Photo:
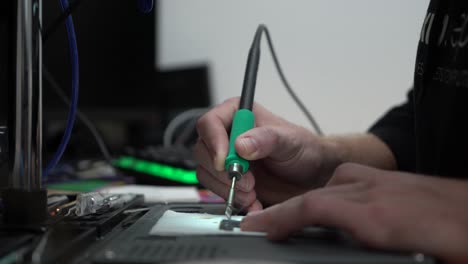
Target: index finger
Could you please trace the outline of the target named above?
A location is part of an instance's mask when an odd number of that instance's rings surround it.
[[[227,155],[229,146],[228,129],[230,128],[234,114],[238,108],[239,98],[234,98],[228,100],[214,108],[200,118],[197,123],[197,131],[199,136],[211,153],[215,169],[223,172],[225,159]]]
[[[260,212],[249,215],[245,218],[241,224],[241,229],[248,231],[262,231],[267,232],[270,239],[277,240],[285,239],[289,235],[306,227],[314,225],[322,225],[340,228],[354,233],[362,228],[362,224],[365,220],[365,206],[359,203],[339,198],[310,194],[307,194],[295,197],[280,204],[275,205]]]

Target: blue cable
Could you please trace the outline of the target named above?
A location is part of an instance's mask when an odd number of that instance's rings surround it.
[[[154,1],[152,0],[138,0],[138,9],[143,13],[148,13],[153,9]]]
[[[43,172],[43,180],[45,181],[50,171],[57,165],[61,158],[67,146],[71,136],[76,117],[77,111],[78,98],[79,90],[79,64],[78,51],[75,31],[73,22],[71,14],[66,18],[66,25],[69,45],[71,62],[72,76],[72,89],[70,109],[68,114],[66,127],[59,146],[54,155],[52,159],[47,165]],[[68,9],[69,5],[68,0],[60,0],[61,8],[63,12]]]

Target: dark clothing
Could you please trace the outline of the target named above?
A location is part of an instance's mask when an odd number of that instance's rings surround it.
[[[415,172],[425,174],[462,178],[468,178],[468,108],[468,0],[433,0],[430,4],[421,32],[415,67],[414,82],[414,88],[408,93],[407,102],[400,106],[393,108],[370,128],[370,132],[382,139],[390,148],[395,156],[400,170]]]

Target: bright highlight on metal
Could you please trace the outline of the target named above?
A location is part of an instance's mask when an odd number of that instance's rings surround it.
[[[175,167],[154,162],[139,159],[132,157],[124,156],[114,161],[114,165],[121,168],[133,170],[139,172],[158,177],[187,184],[198,184],[198,181],[196,177],[196,170],[188,170]]]
[[[234,207],[233,202],[234,204],[235,190],[235,186],[237,179],[236,177],[233,177],[232,180],[227,201],[226,209],[225,210],[225,214],[228,220],[232,219],[231,218]]]

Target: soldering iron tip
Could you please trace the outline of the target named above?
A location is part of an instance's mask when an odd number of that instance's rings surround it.
[[[235,195],[235,191],[236,177],[233,177],[232,180],[231,186],[230,188],[225,211],[225,214],[228,220],[230,220],[232,215],[234,199]]]
[[[230,220],[232,215],[232,209],[230,205],[229,205],[226,207],[225,214],[228,220]]]

